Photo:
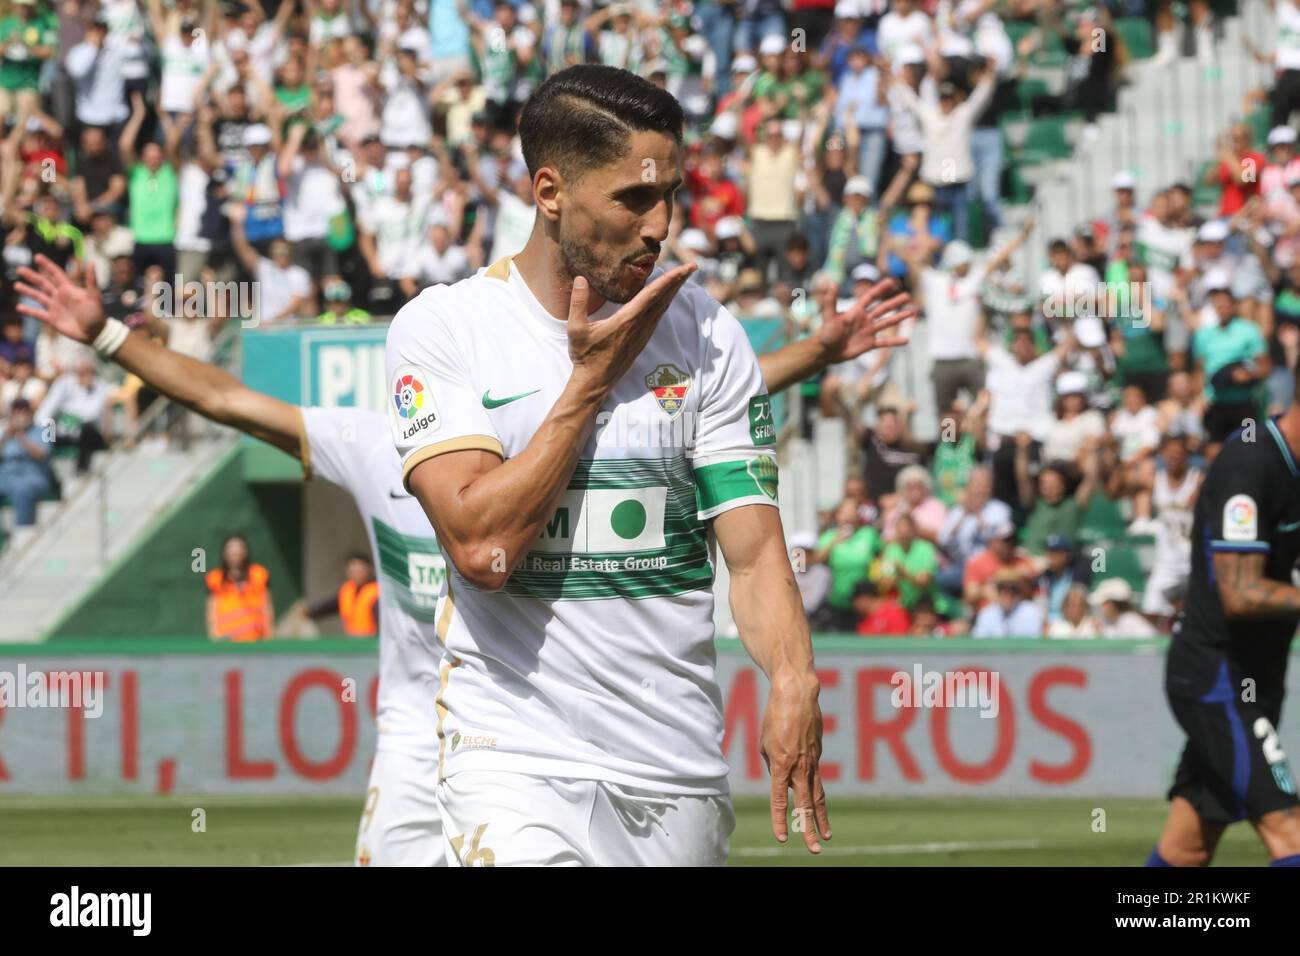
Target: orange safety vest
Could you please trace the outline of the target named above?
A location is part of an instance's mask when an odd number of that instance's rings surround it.
[[[346,581],[341,586],[338,593],[339,615],[346,634],[353,636],[374,636],[377,631],[377,622],[374,611],[379,595],[378,582],[372,581],[358,587],[353,581]]]
[[[269,573],[265,567],[254,563],[249,566],[246,580],[239,583],[227,580],[222,569],[210,570],[204,578],[215,604],[214,613],[215,636],[238,642],[251,642],[270,638],[269,593],[268,589]]]

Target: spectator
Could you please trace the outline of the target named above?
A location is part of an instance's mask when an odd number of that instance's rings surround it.
[[[857,616],[854,607],[854,594],[858,584],[867,579],[872,564],[879,555],[882,546],[879,534],[872,526],[862,523],[858,502],[846,498],[836,509],[834,526],[823,531],[817,541],[817,548],[808,558],[809,566],[823,564],[829,567],[832,577],[827,603],[830,609],[829,622],[835,631],[853,632],[856,627]]]
[[[131,114],[126,101],[125,67],[127,54],[121,47],[107,45],[108,21],[102,12],[95,15],[86,28],[84,40],[68,51],[65,63],[68,74],[74,80],[76,90],[75,117],[81,125],[103,127],[113,139]]]
[[[1022,534],[1022,543],[1029,554],[1037,556],[1045,555],[1047,538],[1057,534],[1072,540],[1078,534],[1082,514],[1097,486],[1098,471],[1096,455],[1086,458],[1082,476],[1076,476],[1072,467],[1060,462],[1049,463],[1039,471],[1036,479],[1030,477],[1027,435],[1017,445],[1016,470],[1021,492],[1020,506],[1027,511]]]
[[[844,281],[859,264],[875,262],[880,243],[878,212],[870,208],[872,188],[866,176],[855,176],[846,182],[843,189],[843,206],[835,217],[831,225],[825,270],[838,281]]]
[[[878,584],[889,590],[897,588],[903,608],[910,608],[922,597],[929,597],[941,611],[947,607],[948,599],[938,588],[937,575],[939,568],[938,552],[932,543],[919,536],[916,522],[911,515],[904,515],[897,520],[894,539],[885,545],[881,557]]]
[[[1094,453],[1107,431],[1106,419],[1099,412],[1088,405],[1088,377],[1081,372],[1067,371],[1058,375],[1055,384],[1056,400],[1056,414],[1049,427],[1042,448],[1042,455],[1045,460],[1064,460],[1082,467],[1085,457]]]
[[[1098,614],[1098,636],[1105,638],[1145,638],[1157,636],[1156,630],[1142,615],[1132,608],[1132,589],[1128,582],[1120,578],[1110,578],[1101,582],[1090,595],[1089,602]]]
[[[934,543],[939,535],[948,512],[942,501],[933,494],[933,481],[925,466],[917,464],[908,466],[898,473],[895,485],[896,494],[892,503],[885,511],[883,521],[883,537],[886,542],[897,540],[898,524],[903,515],[912,518],[915,535]]]
[[[88,473],[92,455],[107,448],[109,432],[107,413],[110,391],[107,383],[96,375],[94,364],[88,357],[80,361],[73,371],[65,373],[54,381],[36,414],[36,423],[41,426],[52,425],[55,445],[59,447],[71,447],[77,450],[76,472],[83,475]]]
[[[176,163],[180,132],[174,127],[165,146],[151,141],[144,145],[137,158],[136,144],[145,116],[145,104],[141,94],[134,95],[130,118],[123,130],[119,144],[122,167],[126,170],[130,213],[129,224],[134,237],[133,260],[141,273],[151,264],[161,265],[166,276],[175,274],[176,217],[179,195],[179,186]]]
[[[8,418],[0,432],[0,492],[9,500],[14,510],[14,522],[17,527],[26,527],[35,524],[36,503],[51,491],[51,480],[47,462],[49,451],[40,426],[34,423],[30,403],[20,396],[14,400],[10,408]]]
[[[1037,606],[1025,596],[1025,578],[1017,570],[1002,570],[997,573],[993,582],[996,595],[995,599],[986,604],[977,614],[971,636],[977,638],[1017,637],[1022,638],[1039,638],[1043,632],[1043,617]]]
[[[956,239],[968,240],[968,206],[975,172],[971,148],[971,135],[975,122],[983,112],[993,94],[994,80],[991,68],[986,64],[977,72],[978,80],[969,97],[964,99],[958,87],[948,80],[939,85],[937,107],[924,102],[905,82],[892,84],[904,106],[919,118],[924,139],[919,177],[933,188],[936,204],[953,216],[953,229]]]
[[[867,580],[859,583],[854,591],[853,600],[855,612],[859,617],[855,633],[864,636],[902,636],[907,634],[910,628],[909,614],[900,603],[896,594],[883,591],[875,584]]]
[[[212,640],[225,640],[242,643],[269,639],[272,635],[274,618],[272,598],[269,587],[269,573],[265,567],[251,561],[248,542],[242,535],[236,534],[226,538],[221,547],[221,566],[206,573],[205,582],[207,593],[206,616],[208,637]]]
[[[973,609],[978,610],[995,597],[995,589],[991,586],[999,571],[1013,570],[1027,579],[1036,569],[1035,563],[1017,549],[1016,542],[1017,532],[1015,526],[1008,520],[988,525],[980,533],[986,543],[985,548],[972,554],[965,563],[962,584],[962,593],[965,604]]]
[[[880,71],[866,46],[860,43],[850,50],[847,61],[847,70],[837,82],[838,94],[836,99],[839,124],[850,140],[856,139],[859,144],[856,167],[865,180],[869,196],[879,188],[881,172],[888,153],[888,134],[889,110]]]
[[[42,69],[54,53],[58,40],[58,25],[56,16],[36,0],[14,0],[10,12],[0,20],[0,48],[4,48],[4,56],[0,64],[0,115],[31,115],[40,109],[39,91]]]
[[[1054,639],[1086,639],[1098,637],[1098,631],[1095,620],[1089,612],[1089,604],[1087,586],[1082,584],[1071,584],[1062,602],[1060,616],[1050,622],[1047,631],[1047,637]]]
[[[1045,541],[1046,563],[1037,580],[1037,589],[1042,598],[1042,608],[1045,620],[1053,622],[1061,618],[1065,600],[1070,589],[1078,585],[1086,586],[1091,576],[1089,563],[1076,557],[1074,546],[1070,539],[1061,535],[1051,535]]]
[[[232,238],[235,252],[244,269],[256,279],[256,305],[253,318],[259,324],[269,324],[310,314],[312,287],[311,278],[303,268],[292,263],[292,248],[283,237],[270,241],[270,256],[260,256],[244,235],[244,222],[247,211],[241,203],[231,208]]]
[[[1218,164],[1205,172],[1205,183],[1218,186],[1222,189],[1219,208],[1220,217],[1228,218],[1239,212],[1249,199],[1261,193],[1261,173],[1267,162],[1267,157],[1252,148],[1252,137],[1249,127],[1242,123],[1236,123],[1217,143],[1217,154]]]
[[[1181,434],[1173,433],[1162,437],[1159,459],[1148,478],[1148,492],[1155,510],[1152,528],[1155,538],[1155,547],[1151,570],[1144,592],[1141,609],[1152,623],[1168,621],[1176,610],[1168,595],[1183,588],[1189,577],[1191,568],[1193,511],[1203,475],[1202,469],[1191,465],[1187,441]]]
[[[1192,352],[1205,385],[1206,410],[1204,424],[1207,440],[1206,457],[1212,461],[1222,443],[1247,420],[1259,418],[1259,411],[1254,395],[1256,384],[1267,378],[1270,369],[1266,343],[1257,325],[1237,315],[1236,301],[1228,277],[1220,271],[1206,277],[1204,283],[1216,321],[1197,330],[1192,342]]]
[[[896,408],[878,408],[875,426],[865,430],[862,446],[865,465],[864,474],[871,501],[879,501],[882,507],[890,506],[899,475],[905,467],[921,464],[922,458],[921,449],[910,439],[905,412]]]
[[[756,265],[766,278],[769,267],[781,254],[787,241],[797,228],[797,214],[795,181],[800,169],[800,154],[796,143],[787,134],[784,121],[773,118],[763,124],[763,139],[754,145],[746,174],[748,194],[747,206],[755,245]]]

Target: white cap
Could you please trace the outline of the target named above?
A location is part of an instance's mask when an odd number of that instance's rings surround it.
[[[734,58],[731,65],[731,72],[752,72],[757,69],[757,63],[754,57],[747,53],[743,53]]]
[[[1068,370],[1058,375],[1055,385],[1057,394],[1062,396],[1070,394],[1086,394],[1089,390],[1087,377],[1083,372]]]
[[[857,175],[850,178],[847,182],[844,188],[844,196],[855,195],[867,197],[872,196],[873,192],[870,182],[865,176]]]
[[[1113,177],[1111,183],[1112,190],[1135,190],[1137,183],[1135,175],[1131,171],[1123,170],[1116,173]]]
[[[1197,240],[1201,242],[1222,242],[1228,239],[1230,232],[1227,224],[1221,220],[1209,220],[1200,227],[1197,233]]]
[[[740,236],[743,230],[743,220],[737,216],[727,216],[719,219],[715,225],[715,236],[719,241],[730,238],[735,238]]]
[[[857,0],[838,0],[834,7],[834,17],[841,19],[855,19],[860,18],[861,14]]]
[[[709,130],[711,135],[728,140],[734,140],[738,132],[738,118],[734,112],[728,111],[720,114],[713,120]]]
[[[1201,281],[1202,290],[1207,293],[1218,291],[1223,291],[1231,293],[1233,283],[1232,277],[1226,269],[1220,268],[1214,268],[1205,273]]]
[[[955,240],[948,243],[942,254],[939,267],[944,270],[953,270],[962,266],[967,265],[974,261],[974,253],[972,247],[967,243],[961,240]]]
[[[394,172],[410,168],[412,164],[410,158],[406,153],[398,152],[390,152],[387,156],[385,162],[385,167],[390,171]]]
[[[1098,348],[1104,345],[1106,340],[1104,327],[1100,319],[1095,316],[1082,316],[1074,320],[1072,328],[1074,336],[1079,345],[1084,348]]]
[[[923,49],[918,44],[907,44],[902,46],[898,49],[894,59],[897,64],[902,65],[910,65],[921,64],[925,62],[925,57]]]
[[[802,122],[796,119],[783,120],[781,125],[782,135],[785,140],[797,144],[800,140],[803,128]]]
[[[1120,578],[1109,578],[1100,583],[1089,596],[1089,603],[1096,607],[1107,601],[1112,601],[1120,603],[1128,603],[1132,601],[1133,595],[1132,588],[1128,582]]]
[[[269,145],[272,141],[272,132],[265,124],[255,123],[245,128],[243,135],[243,143],[245,147]]]
[[[1297,135],[1296,131],[1293,127],[1284,125],[1273,128],[1269,133],[1267,139],[1268,146],[1284,145],[1296,143]]]
[[[701,253],[710,251],[710,243],[706,235],[701,229],[689,228],[681,232],[677,241],[679,245],[692,251]]]
[[[881,275],[877,267],[870,263],[864,262],[856,266],[852,271],[850,277],[853,282],[876,282],[880,280]]]
[[[762,38],[759,47],[759,53],[762,56],[775,55],[781,55],[786,51],[787,43],[784,36],[776,34],[768,34]]]

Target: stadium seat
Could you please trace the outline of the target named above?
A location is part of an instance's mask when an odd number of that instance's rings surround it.
[[[1121,17],[1114,21],[1115,29],[1132,59],[1148,59],[1154,55],[1154,44],[1150,22],[1144,17]]]
[[[1068,158],[1072,152],[1066,134],[1066,122],[1060,117],[1045,117],[1032,120],[1014,159],[1021,165],[1030,165]]]
[[[1128,524],[1120,509],[1118,502],[1102,494],[1094,494],[1080,519],[1079,541],[1094,544],[1102,541],[1123,538]]]
[[[1252,132],[1254,142],[1257,147],[1266,147],[1267,137],[1271,127],[1271,107],[1267,104],[1263,104],[1255,109],[1247,116],[1246,121]]]
[[[1024,77],[1017,82],[1015,91],[1017,100],[1022,110],[1030,110],[1034,96],[1050,93],[1050,86],[1048,82],[1040,78]]]

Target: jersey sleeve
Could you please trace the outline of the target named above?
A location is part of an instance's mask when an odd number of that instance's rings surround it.
[[[1200,493],[1205,497],[1207,510],[1205,514],[1210,548],[1213,552],[1268,553],[1271,549],[1271,540],[1276,531],[1276,518],[1271,504],[1277,493],[1269,488],[1267,471],[1241,453],[1244,446],[1240,441],[1229,443],[1220,454],[1231,456],[1216,468],[1215,480],[1204,484]]]
[[[408,490],[411,471],[422,462],[445,453],[479,448],[505,458],[501,441],[491,425],[452,332],[434,297],[446,291],[431,288],[401,308],[389,330],[385,349],[389,420],[393,438],[402,462],[402,481]]]
[[[304,479],[319,478],[337,485],[354,494],[369,481],[374,481],[375,468],[374,455],[375,443],[374,432],[386,425],[382,416],[375,412],[355,407],[299,407],[299,425],[300,456]]]
[[[751,504],[777,505],[776,429],[771,403],[756,356],[740,323],[726,309],[700,292],[702,306],[708,313],[701,324],[704,331],[700,378],[702,389],[691,458],[696,482],[698,515],[705,521],[733,508]]]

